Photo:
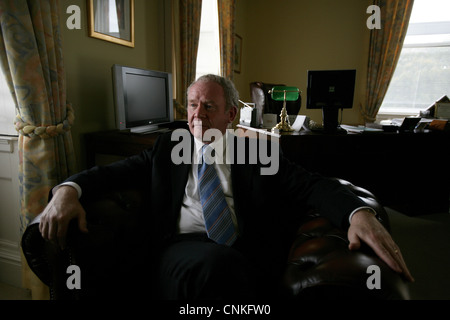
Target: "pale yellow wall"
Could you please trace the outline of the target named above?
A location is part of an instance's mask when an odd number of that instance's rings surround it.
[[[310,115],[314,121],[321,121],[321,111],[310,111],[305,109],[306,93],[306,75],[308,69],[356,68],[358,70],[354,109],[344,111],[343,123],[356,124],[362,123],[359,111],[359,105],[364,99],[364,87],[368,50],[369,31],[366,27],[368,0],[237,0],[236,23],[236,31],[243,39],[242,69],[240,74],[235,73],[234,80],[243,100],[250,101],[249,83],[253,81],[280,82],[299,87],[303,92],[303,101],[300,113]],[[115,125],[112,85],[111,67],[114,63],[157,70],[168,71],[164,59],[167,55],[164,48],[164,10],[161,3],[169,0],[135,0],[135,14],[136,34],[135,49],[88,37],[86,1],[61,0],[61,19],[64,57],[66,70],[68,99],[73,105],[76,113],[76,120],[72,131],[77,159],[80,169],[85,166],[85,154],[84,133],[113,129]],[[82,13],[82,30],[68,30],[64,24],[69,16],[66,12],[67,7],[73,4],[80,6]]]
[[[77,160],[81,169],[85,166],[85,153],[84,134],[90,132],[114,129],[115,123],[111,68],[113,64],[119,64],[155,70],[164,70],[164,42],[162,22],[163,17],[160,0],[135,0],[135,48],[130,48],[120,45],[89,37],[88,32],[86,1],[60,0],[61,12],[60,16],[63,42],[63,51],[66,71],[68,99],[74,106],[76,119],[72,131]],[[82,20],[81,30],[69,30],[66,26],[66,21],[69,16],[66,12],[67,6],[77,4],[81,9],[81,16]]]
[[[250,102],[249,83],[253,81],[260,81],[272,83],[283,83],[287,85],[299,87],[302,92],[302,108],[300,113],[309,115],[315,121],[321,121],[321,111],[306,110],[307,70],[320,69],[357,69],[356,90],[353,110],[344,110],[343,122],[350,124],[362,124],[358,105],[364,101],[365,80],[368,52],[369,31],[366,26],[366,21],[369,16],[366,12],[369,2],[364,0],[237,0],[237,34],[242,33],[244,50],[243,57],[242,73],[234,77],[242,98]]]

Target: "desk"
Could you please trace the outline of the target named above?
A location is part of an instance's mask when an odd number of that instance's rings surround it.
[[[280,138],[281,149],[287,158],[311,171],[317,172],[326,176],[342,178],[371,191],[378,197],[382,204],[409,215],[416,215],[449,212],[450,184],[450,159],[449,150],[450,132],[395,133],[377,133],[337,135],[305,132],[294,134],[282,134]],[[87,134],[88,167],[97,164],[96,155],[112,155],[118,157],[124,157],[136,154],[147,148],[151,148],[159,133],[140,135],[111,131]]]

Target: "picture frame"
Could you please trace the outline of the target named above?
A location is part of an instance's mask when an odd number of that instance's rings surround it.
[[[135,46],[134,33],[135,26],[134,23],[134,0],[117,0],[113,1],[109,0],[88,0],[88,14],[89,36],[95,38],[133,48]]]
[[[234,53],[234,71],[239,74],[241,73],[242,55],[242,41],[243,43],[242,37],[237,34],[235,34],[235,44],[234,48],[235,52]]]

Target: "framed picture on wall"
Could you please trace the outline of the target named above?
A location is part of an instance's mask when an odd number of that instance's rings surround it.
[[[234,70],[236,73],[240,73],[241,72],[242,54],[242,37],[236,34],[235,35],[235,39],[234,66]]]
[[[113,1],[109,0],[88,0],[88,13],[89,35],[94,38],[100,39],[130,47],[134,47],[134,0],[117,0]]]

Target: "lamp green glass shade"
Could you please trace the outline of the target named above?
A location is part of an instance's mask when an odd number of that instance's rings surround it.
[[[298,88],[294,87],[280,86],[275,86],[268,92],[271,94],[271,98],[276,101],[283,101],[283,107],[280,115],[281,121],[274,127],[272,129],[273,132],[277,131],[282,132],[289,132],[293,131],[292,127],[290,126],[289,119],[286,108],[286,101],[295,101],[299,99],[300,92]]]
[[[295,87],[280,86],[275,86],[270,92],[271,94],[271,98],[276,101],[294,101],[298,100],[300,93],[299,89]]]

